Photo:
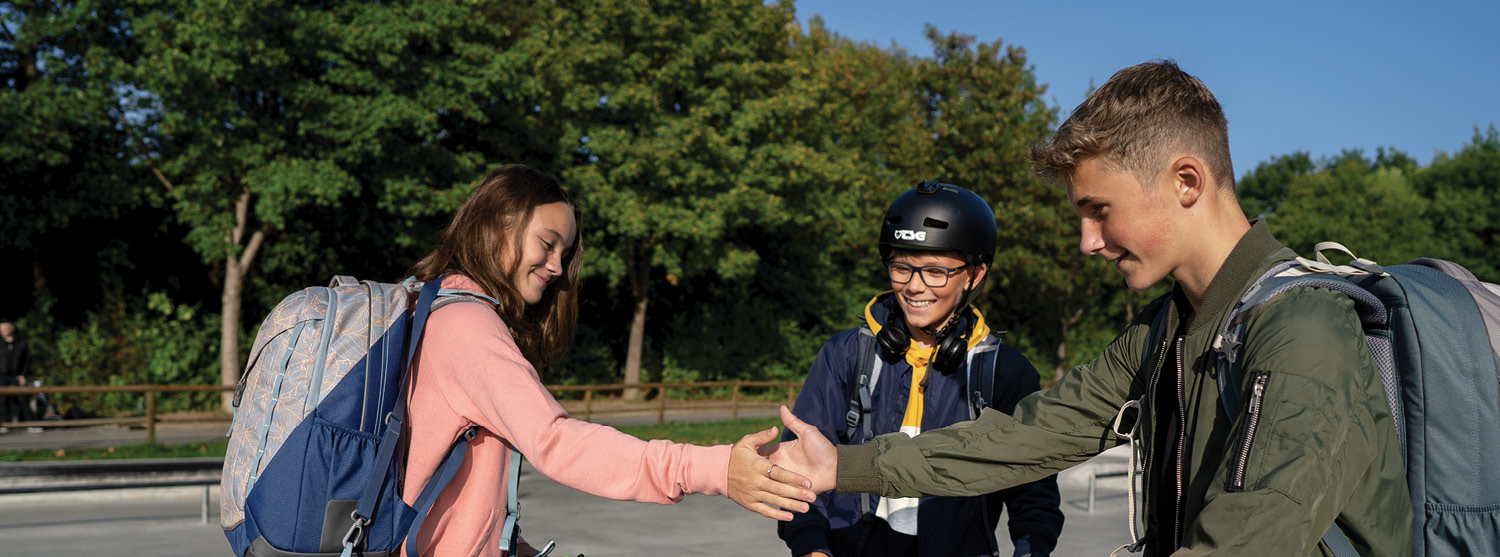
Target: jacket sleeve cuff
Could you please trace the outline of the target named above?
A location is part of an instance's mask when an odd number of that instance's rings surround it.
[[[836,447],[838,456],[836,476],[837,490],[842,493],[879,493],[879,479],[875,461],[877,454],[875,442],[858,445],[840,445]]]
[[[723,445],[708,447],[685,445],[683,451],[689,465],[685,466],[686,494],[728,495],[728,466],[732,445]],[[681,494],[675,498],[681,500]]]
[[[794,557],[804,555],[816,551],[832,554],[826,531],[815,528],[801,528],[792,532],[788,532],[785,538],[785,543]]]

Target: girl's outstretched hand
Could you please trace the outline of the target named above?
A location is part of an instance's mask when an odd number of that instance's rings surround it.
[[[772,428],[747,435],[733,445],[729,461],[727,497],[749,510],[770,518],[785,521],[793,519],[790,511],[805,512],[809,509],[808,504],[815,499],[816,493],[808,489],[813,483],[801,475],[776,465],[760,454],[761,447],[777,438],[778,428]]]

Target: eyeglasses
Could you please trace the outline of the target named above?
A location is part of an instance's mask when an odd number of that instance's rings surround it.
[[[905,284],[910,281],[914,273],[920,274],[922,283],[929,287],[940,288],[948,284],[950,276],[967,267],[968,263],[955,268],[940,266],[915,266],[898,262],[886,262],[890,280],[896,283]]]

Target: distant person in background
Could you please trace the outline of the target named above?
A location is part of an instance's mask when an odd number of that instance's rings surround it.
[[[25,386],[29,363],[29,352],[26,342],[19,334],[12,320],[0,320],[0,386]],[[2,395],[0,399],[0,423],[28,419],[29,414],[24,395]],[[0,427],[0,433],[8,432],[8,428]]]

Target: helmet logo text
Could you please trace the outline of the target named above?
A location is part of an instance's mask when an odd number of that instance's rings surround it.
[[[903,229],[898,229],[894,231],[894,237],[899,240],[918,241],[925,241],[926,235],[926,231],[918,231]]]

